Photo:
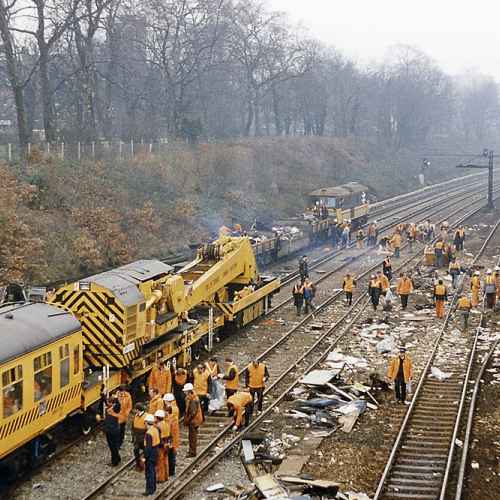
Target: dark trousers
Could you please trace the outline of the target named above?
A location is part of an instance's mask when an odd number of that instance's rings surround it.
[[[174,389],[174,396],[176,400],[177,405],[179,409],[179,415],[182,416],[185,414],[185,407],[186,409],[185,400],[185,396],[182,390],[182,386],[175,386]]]
[[[468,328],[469,312],[470,311],[466,311],[462,310],[464,311],[460,311],[463,321],[463,328],[466,329]]]
[[[494,308],[496,301],[496,293],[494,292],[492,293],[487,293],[486,296],[486,302],[487,308],[492,309]]]
[[[311,308],[313,312],[314,311],[316,310],[316,306],[312,303],[312,298],[308,299],[305,299],[305,311],[304,311],[306,315],[309,314],[309,308]]]
[[[400,294],[401,304],[403,309],[406,309],[408,304],[408,300],[409,296],[406,294]]]
[[[347,291],[345,292],[346,300],[347,303],[350,307],[352,304],[352,296],[353,296],[352,292],[347,292]]]
[[[171,477],[175,476],[176,460],[176,453],[173,448],[169,447],[168,450],[168,456],[169,476]]]
[[[388,279],[390,282],[392,279],[392,271],[390,269],[386,268],[384,268],[383,271],[383,273]]]
[[[402,402],[405,402],[406,398],[406,384],[404,380],[404,378],[396,378],[394,382],[395,386],[395,390],[396,398],[397,399]]]
[[[435,251],[436,259],[436,264],[438,268],[444,267],[443,266],[443,255],[442,251]]]
[[[156,489],[156,470],[157,454],[152,453],[149,457],[146,457],[145,466],[146,488],[146,494],[152,495],[151,494],[155,493]]]
[[[394,257],[396,258],[400,258],[400,248],[398,247],[397,246],[394,250]]]
[[[106,433],[106,437],[107,443],[111,453],[111,462],[113,466],[120,464],[121,458],[119,452],[120,432],[115,432],[113,433]]]
[[[122,445],[125,437],[126,425],[127,423],[125,422],[120,424],[119,444],[119,448],[121,448]]]
[[[250,423],[253,412],[253,402],[245,407],[244,418],[245,416],[245,427],[247,427]]]
[[[198,431],[198,427],[197,427],[193,425],[189,425],[188,428],[189,451],[190,454],[196,456],[197,452],[197,443]]]
[[[136,467],[142,470],[143,466],[141,459],[141,455],[144,451],[144,437],[145,431],[134,431],[133,435],[134,447],[134,451],[133,449],[135,459]]]
[[[257,407],[258,411],[262,411],[263,402],[263,398],[264,388],[250,388],[250,393],[252,397],[253,401],[252,407],[251,409],[253,413],[253,405],[255,402],[255,397],[257,397]]]
[[[230,389],[226,388],[225,390],[226,398],[227,399],[233,395],[238,391],[234,389]]]
[[[200,395],[199,397],[201,409],[202,409],[203,417],[204,419],[208,412],[209,406],[209,399],[208,395]]]

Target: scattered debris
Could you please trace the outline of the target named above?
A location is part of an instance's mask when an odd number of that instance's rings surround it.
[[[453,373],[442,372],[439,368],[435,367],[431,367],[431,373],[430,377],[437,378],[437,379],[442,381],[447,379],[451,377]]]

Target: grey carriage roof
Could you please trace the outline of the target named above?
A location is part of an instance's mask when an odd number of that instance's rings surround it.
[[[311,192],[309,196],[315,197],[319,196],[326,197],[347,196],[354,193],[365,192],[369,191],[367,187],[359,183],[355,182],[350,182],[350,183],[334,187],[327,187],[318,189]]]
[[[136,285],[141,283],[157,276],[166,274],[173,273],[174,269],[173,267],[160,261],[154,260],[140,260],[121,267],[108,271],[80,280],[80,283],[95,283],[111,291],[121,303],[127,306],[131,306],[144,301],[144,297]]]
[[[20,305],[7,305],[0,308],[0,363],[4,363],[56,341],[72,334],[80,329],[80,324],[74,316],[54,306],[44,303],[33,303]]]

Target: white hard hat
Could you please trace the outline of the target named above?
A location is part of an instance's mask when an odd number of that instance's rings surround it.
[[[492,270],[490,269],[489,269],[485,272],[488,274],[492,274]]]
[[[193,391],[194,389],[193,384],[189,383],[186,383],[183,387],[183,392]]]
[[[153,415],[151,414],[147,414],[144,419],[146,423],[154,424],[155,420]]]
[[[160,418],[165,418],[165,414],[164,410],[159,409],[158,411],[157,409],[154,415],[155,417]]]
[[[164,401],[169,402],[174,401],[175,399],[174,395],[171,393],[166,393],[163,398]]]
[[[496,266],[495,269],[495,271],[499,271],[500,270],[500,266]]]
[[[474,275],[479,276],[480,274],[480,272],[479,271],[475,271]]]

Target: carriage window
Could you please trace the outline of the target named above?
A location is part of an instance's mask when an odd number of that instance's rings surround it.
[[[60,365],[60,387],[62,388],[69,384],[70,368],[69,344],[64,345],[59,347]]]
[[[73,350],[73,374],[76,375],[79,373],[80,369],[80,346],[76,345]]]
[[[22,364],[5,371],[2,374],[2,389],[3,411],[3,418],[6,418],[16,413],[22,409],[23,399]]]
[[[35,358],[34,363],[34,400],[38,401],[51,394],[52,390],[52,353],[49,352]]]

